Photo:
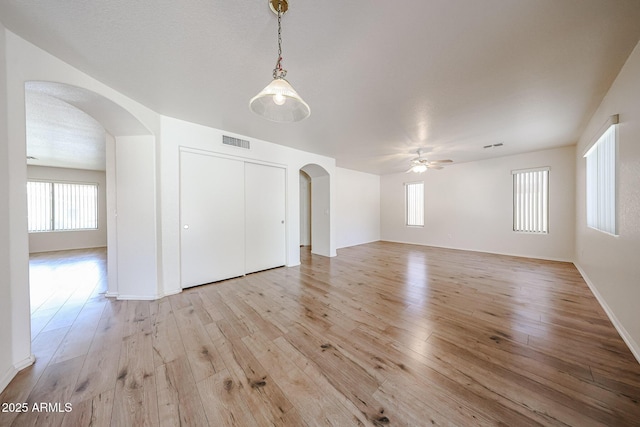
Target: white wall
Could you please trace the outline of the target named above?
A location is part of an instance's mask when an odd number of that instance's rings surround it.
[[[335,226],[336,230],[337,248],[346,247],[380,240],[380,176],[336,167],[336,217]]]
[[[300,264],[300,236],[299,169],[309,163],[318,164],[330,174],[334,175],[335,163],[334,159],[282,146],[265,141],[234,134],[172,118],[162,116],[161,184],[162,238],[162,259],[164,294],[180,292],[180,265],[179,180],[179,148],[183,147],[240,159],[256,161],[286,167],[287,195],[286,233],[287,249],[287,266],[294,266]],[[222,134],[249,140],[251,144],[250,150],[222,145]],[[335,239],[327,237],[328,246],[326,255],[335,256]],[[329,216],[335,215],[330,211]]]
[[[576,264],[636,357],[640,362],[640,311],[637,306],[640,299],[640,46],[639,43],[630,56],[580,138],[576,152],[576,180],[577,186],[576,209],[577,213],[576,232]],[[619,114],[618,136],[617,189],[617,204],[618,236],[612,236],[586,227],[585,168],[586,164],[583,156],[586,150],[594,141],[597,132],[612,114]]]
[[[331,237],[330,231],[331,229],[331,217],[330,210],[333,205],[330,200],[332,177],[328,175],[312,176],[311,185],[311,252],[315,254],[326,254],[330,251]]]
[[[6,101],[7,135],[7,169],[9,179],[2,185],[8,185],[8,197],[2,201],[8,203],[9,219],[8,217],[9,230],[8,243],[9,279],[8,284],[10,296],[10,321],[1,327],[10,330],[10,341],[3,345],[0,351],[4,355],[8,352],[12,361],[13,372],[30,364],[33,360],[30,339],[30,320],[28,278],[28,246],[26,192],[26,144],[24,92],[24,81],[15,73],[14,65],[22,60],[21,55],[12,44],[15,35],[5,30],[6,80]],[[11,371],[6,371],[11,375]]]
[[[56,82],[88,90],[114,104],[117,109],[122,108],[131,115],[110,115],[108,111],[104,111],[108,126],[118,130],[119,123],[113,123],[114,116],[125,120],[120,128],[131,129],[127,120],[141,123],[134,132],[144,128],[148,129],[148,135],[143,137],[133,136],[131,141],[139,141],[135,138],[153,138],[160,133],[160,118],[158,114],[56,58],[12,33],[7,31],[8,74],[7,78],[10,127],[9,132],[10,147],[16,150],[13,160],[16,170],[10,172],[13,180],[12,187],[18,196],[10,212],[18,218],[11,231],[17,246],[27,239],[26,226],[26,213],[21,211],[26,208],[24,191],[26,179],[25,151],[26,147],[24,101],[25,83],[31,81]],[[157,219],[153,217],[140,221],[141,214],[150,212],[158,216],[156,194],[149,195],[148,179],[155,183],[157,179],[156,151],[159,140],[155,139],[142,153],[135,149],[129,150],[129,155],[138,157],[126,158],[126,154],[120,157],[123,165],[107,165],[113,169],[107,173],[115,174],[115,169],[122,168],[117,185],[122,187],[128,194],[138,192],[145,195],[140,198],[124,196],[119,198],[120,204],[116,207],[122,212],[116,220],[131,223],[138,221],[144,223],[145,227],[129,227],[122,241],[113,244],[107,239],[110,250],[110,265],[122,260],[128,267],[129,275],[125,272],[122,288],[115,290],[110,289],[109,296],[125,296],[142,299],[159,297],[158,266],[160,251],[157,243],[160,238]],[[147,286],[147,282],[137,280],[134,268],[138,256],[142,266],[148,265],[149,254],[135,251],[141,241],[156,248],[153,275],[147,278],[154,281],[153,286]],[[26,315],[28,318],[28,252],[16,247],[11,253],[14,258],[11,265],[24,266],[25,274],[14,282],[24,290]],[[113,253],[113,248],[124,250],[129,256],[123,257]],[[139,206],[151,196],[154,207]],[[121,143],[128,144],[127,135],[115,134],[115,139],[123,138]],[[148,223],[156,226],[151,236],[146,230]],[[135,220],[128,219],[129,214],[137,216]],[[131,147],[123,147],[124,154]],[[28,338],[28,327],[23,335]],[[132,205],[122,205],[123,201]],[[140,177],[135,171],[141,171]]]
[[[306,164],[300,169],[311,178],[310,188],[311,230],[311,253],[326,256],[335,256],[335,227],[333,227],[335,220],[335,204],[336,184],[335,173],[331,174],[324,168],[316,164]]]
[[[16,372],[12,355],[13,337],[12,319],[14,310],[11,303],[11,291],[12,277],[10,257],[11,246],[10,239],[11,217],[9,199],[10,195],[9,174],[10,157],[8,151],[8,139],[6,75],[5,36],[4,28],[0,22],[0,326],[0,340],[3,344],[0,348],[0,391],[4,388],[13,377]]]
[[[307,174],[301,171],[299,183],[300,197],[299,201],[300,205],[300,246],[307,246],[311,245],[311,179]]]
[[[118,297],[117,240],[117,193],[116,191],[117,185],[115,163],[116,165],[116,153],[115,138],[111,135],[107,133],[105,143],[106,159],[106,169],[105,176],[107,189],[105,202],[107,214],[107,272],[108,288],[106,294],[109,297]]]
[[[136,298],[154,298],[179,291],[179,240],[177,196],[178,192],[178,149],[179,145],[283,165],[287,168],[287,189],[289,197],[287,201],[287,265],[299,264],[299,206],[298,201],[299,169],[309,163],[318,164],[332,175],[336,160],[266,142],[252,139],[253,148],[248,155],[219,143],[222,131],[162,117],[158,114],[43,51],[7,30],[6,34],[7,62],[7,105],[11,106],[8,112],[10,171],[10,213],[12,217],[10,257],[16,277],[10,281],[21,290],[12,295],[23,300],[20,327],[22,340],[29,348],[28,335],[28,299],[28,237],[26,231],[26,189],[24,87],[26,81],[54,81],[86,89],[104,97],[127,110],[148,129],[155,138],[153,145],[144,148],[144,157],[133,148],[128,155],[137,156],[128,160],[117,153],[123,135],[115,135],[116,159],[123,164],[114,166],[119,187],[126,187],[126,192],[142,194],[151,188],[151,176],[156,194],[141,198],[117,195],[118,228],[123,221],[131,225],[126,232],[117,229],[118,249],[135,241],[154,239],[145,250],[155,246],[155,261],[151,261],[149,254],[135,251],[133,246],[124,249],[127,254],[141,258],[143,266],[155,266],[155,293],[148,294],[152,287],[142,284],[137,289],[132,282],[122,288],[127,273],[118,265],[118,290],[109,288],[109,295]],[[152,216],[143,221],[122,218],[125,212],[137,213],[139,218],[142,211]],[[118,262],[125,262],[132,267],[129,277],[134,278],[133,269],[136,259],[118,255]],[[153,203],[153,207],[121,206],[123,200],[139,205],[141,199]],[[335,255],[335,239],[330,228],[328,256]],[[133,172],[136,168],[144,173],[140,178]],[[154,226],[153,234],[146,227],[148,223]],[[130,172],[121,171],[122,166],[129,168]],[[133,226],[136,221],[145,227]],[[125,242],[119,240],[121,236],[126,236]],[[122,181],[126,178],[132,180],[127,183]]]
[[[106,188],[106,177],[105,172],[99,171],[33,166],[27,166],[27,175],[29,179],[37,179],[66,182],[83,183],[98,183],[98,230],[86,230],[55,232],[41,232],[29,234],[29,249],[30,253],[86,248],[103,247],[107,245]]]
[[[7,239],[2,239],[1,246],[8,250],[8,261],[9,269],[7,274],[8,282],[2,288],[10,287],[10,321],[2,324],[2,329],[12,331],[8,341],[3,340],[3,345],[0,351],[0,364],[9,354],[14,370],[23,368],[32,362],[30,335],[29,280],[28,272],[29,246],[27,227],[26,185],[27,178],[26,153],[25,83],[29,81],[49,81],[58,82],[90,90],[114,102],[127,110],[155,134],[159,131],[159,116],[152,111],[54,57],[3,28],[3,48],[5,56],[1,65],[2,72],[6,71],[6,80],[0,82],[3,97],[0,98],[6,111],[7,149],[6,168],[9,178],[0,184],[8,192],[2,200],[7,206],[9,230]],[[0,372],[0,381],[4,378],[5,372]]]
[[[575,175],[574,146],[467,163],[450,165],[441,170],[431,170],[421,174],[399,174],[383,176],[381,180],[381,239],[387,240],[451,248],[538,258],[571,261],[574,253],[574,189]],[[512,232],[512,170],[540,167],[550,166],[550,192],[549,233],[545,235],[533,235]],[[406,227],[404,217],[404,183],[423,180],[425,184],[425,226],[421,228]]]
[[[161,294],[158,272],[158,251],[156,234],[157,230],[155,158],[155,141],[153,136],[115,137],[116,189],[116,200],[117,212],[116,219],[118,283],[118,299],[157,299]],[[140,159],[151,159],[141,163]]]

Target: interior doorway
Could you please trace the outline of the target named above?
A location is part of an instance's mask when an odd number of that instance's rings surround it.
[[[330,257],[336,255],[332,253],[331,236],[331,177],[327,170],[321,166],[316,164],[308,164],[300,169],[300,181],[302,186],[304,180],[309,180],[305,199],[302,198],[303,189],[301,188],[300,208],[301,214],[301,245],[303,241],[303,233],[308,233],[310,249],[311,253]],[[308,227],[303,228],[303,212],[308,212]]]
[[[95,312],[105,303],[104,296],[117,296],[117,266],[115,150],[116,139],[120,137],[150,135],[150,131],[127,110],[104,96],[87,89],[57,82],[27,81],[24,86],[27,165],[27,180],[50,182],[55,195],[63,197],[55,188],[75,187],[96,186],[96,226],[75,225],[58,227],[53,215],[50,229],[45,228],[29,234],[29,306],[17,308],[31,317],[32,341],[40,333],[64,327],[70,321],[76,319],[83,309],[96,305]],[[73,212],[73,200],[86,206],[81,196],[71,195],[63,200],[70,200],[69,210]]]
[[[300,197],[299,195],[300,205],[300,247],[310,247],[312,243],[311,238],[311,178],[307,173],[300,169],[299,175]]]

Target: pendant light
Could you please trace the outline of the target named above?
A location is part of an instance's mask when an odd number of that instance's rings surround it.
[[[273,81],[254,97],[250,101],[249,105],[251,110],[269,120],[279,122],[293,122],[302,120],[310,115],[310,109],[307,103],[302,99],[285,78],[287,71],[282,68],[282,55],[281,20],[282,16],[288,9],[288,0],[269,0],[269,4],[272,11],[278,15],[278,58],[273,73]]]

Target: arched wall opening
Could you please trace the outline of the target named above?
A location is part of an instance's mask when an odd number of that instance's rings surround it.
[[[105,174],[106,211],[107,281],[107,295],[120,298],[145,296],[152,297],[158,294],[157,267],[155,174],[155,137],[147,127],[131,113],[120,105],[102,95],[87,89],[63,83],[44,81],[29,81],[24,84],[26,104],[25,125],[27,129],[25,141],[28,148],[31,136],[40,129],[46,132],[64,126],[67,135],[81,134],[77,141],[50,141],[51,147],[46,147],[32,164],[59,168],[103,170]],[[90,145],[98,141],[85,138],[87,123],[91,120],[101,126],[103,131],[100,149],[104,151],[100,160],[83,159],[82,155],[96,149]],[[66,109],[69,117],[79,117],[78,121],[70,120],[64,123],[51,108]],[[48,104],[46,108],[30,105],[34,102]],[[47,156],[46,148],[50,150],[58,156]],[[144,273],[139,272],[141,260]],[[39,114],[29,114],[33,109]],[[83,121],[81,117],[89,118]]]
[[[310,211],[310,232],[303,229],[303,224],[301,224],[301,242],[303,241],[302,232],[308,232],[310,236],[311,253],[326,256],[334,256],[331,249],[331,207],[330,203],[331,195],[331,177],[327,170],[316,164],[307,164],[300,169],[310,180],[310,185],[308,202],[301,199],[301,214],[305,210]],[[302,203],[307,203],[303,207]]]
[[[300,169],[299,174],[300,196],[299,197],[300,205],[300,247],[311,247],[311,178],[307,173]]]
[[[160,115],[134,100],[118,92],[7,30],[0,23],[0,69],[0,96],[3,104],[0,109],[0,137],[3,141],[0,157],[4,177],[0,191],[7,202],[0,213],[7,225],[2,232],[2,243],[0,250],[6,258],[3,264],[5,284],[2,294],[6,313],[2,318],[4,331],[1,335],[6,345],[0,351],[0,390],[12,379],[17,372],[34,362],[31,352],[29,274],[29,247],[27,203],[26,125],[25,110],[25,84],[43,83],[46,89],[52,89],[53,85],[61,85],[66,89],[78,88],[80,92],[94,97],[76,99],[68,97],[69,104],[90,101],[80,108],[101,121],[107,132],[113,132],[113,145],[123,149],[113,151],[116,163],[123,157],[124,162],[118,164],[117,189],[127,188],[125,192],[117,191],[118,201],[139,203],[142,211],[131,208],[127,215],[133,214],[134,228],[129,224],[120,224],[126,209],[118,211],[118,240],[129,225],[134,234],[126,237],[133,248],[128,251],[136,256],[123,262],[133,267],[139,261],[143,266],[144,282],[138,283],[131,270],[118,263],[118,298],[130,292],[140,299],[156,299],[163,287],[158,269],[161,252],[157,243],[161,236],[157,180],[160,145]],[[108,115],[114,106],[125,113],[131,121],[143,124],[141,133],[133,135],[111,129],[122,123],[122,114]],[[141,232],[152,235],[153,241],[136,250],[135,246]],[[123,258],[123,244],[118,241],[118,258]],[[109,117],[118,119],[113,123],[106,122]],[[137,195],[144,196],[143,202],[139,202]],[[128,173],[120,176],[120,168]],[[138,157],[137,161],[130,158],[132,154]]]

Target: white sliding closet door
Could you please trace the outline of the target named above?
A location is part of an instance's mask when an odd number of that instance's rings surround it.
[[[285,218],[285,197],[286,185],[285,169],[252,163],[245,163],[245,252],[246,274],[285,265],[286,261]]]
[[[182,151],[180,155],[181,275],[181,284],[184,288],[239,276],[245,274],[244,199],[244,161],[234,160]]]

